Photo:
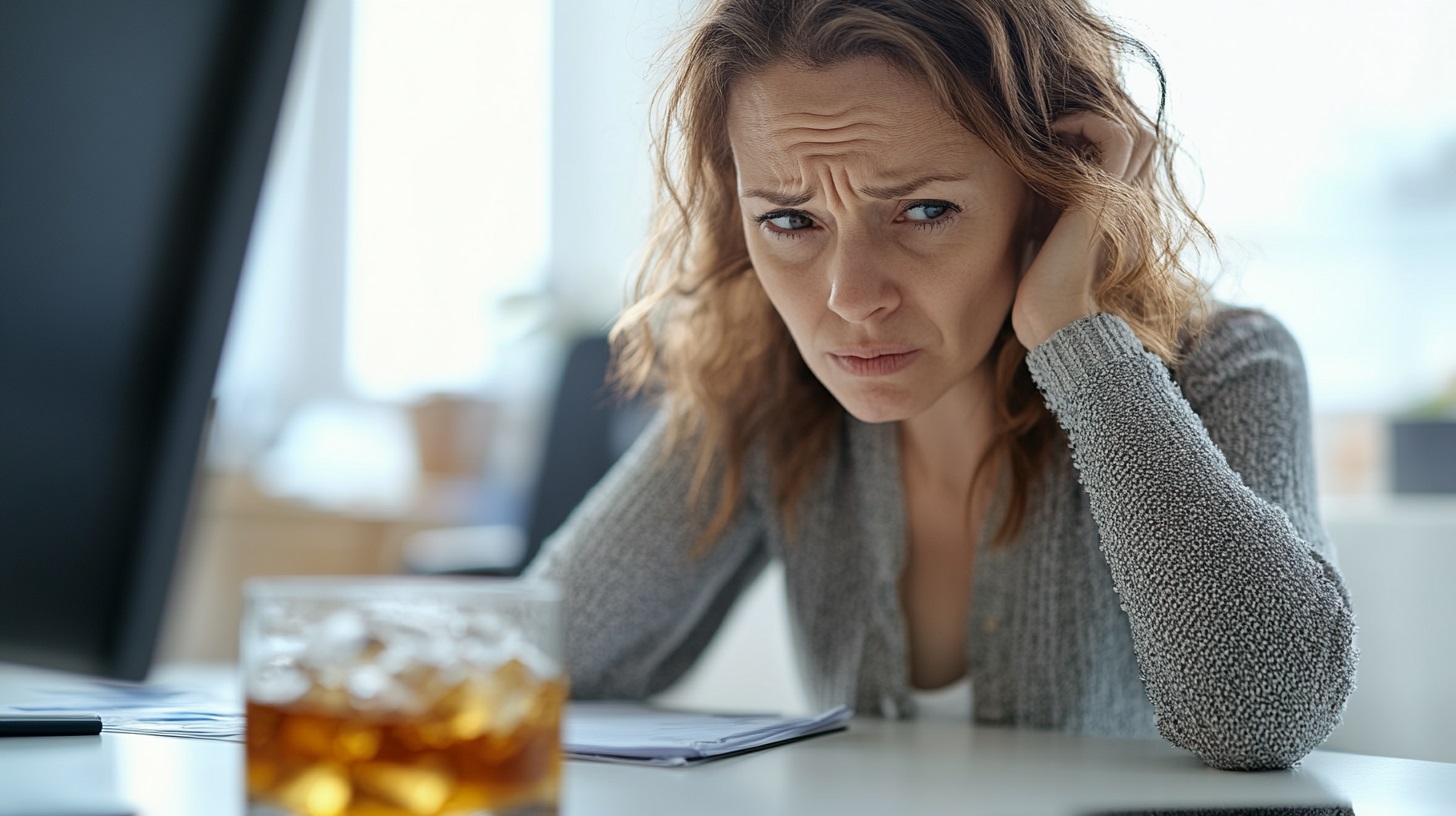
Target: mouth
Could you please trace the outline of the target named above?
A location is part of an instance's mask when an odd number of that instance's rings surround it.
[[[887,376],[899,372],[911,364],[918,357],[920,350],[912,347],[904,346],[869,346],[837,349],[827,353],[832,362],[843,371],[854,376],[867,377]]]

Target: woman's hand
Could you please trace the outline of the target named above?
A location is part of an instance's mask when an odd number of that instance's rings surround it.
[[[1098,311],[1093,295],[1095,280],[1104,263],[1103,247],[1096,226],[1096,215],[1079,207],[1064,211],[1023,273],[1012,309],[1012,323],[1018,339],[1029,351],[1065,326]],[[1070,149],[1093,152],[1100,167],[1110,175],[1131,184],[1139,181],[1149,170],[1156,140],[1152,131],[1140,126],[1136,134],[1117,122],[1089,112],[1074,112],[1059,117],[1052,125],[1053,131]]]

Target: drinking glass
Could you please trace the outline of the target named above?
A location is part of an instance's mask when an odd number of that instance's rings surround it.
[[[461,578],[390,577],[386,578],[288,578],[255,580],[247,584],[241,659],[247,699],[247,781],[249,816],[538,816],[557,813],[561,764],[560,721],[569,689],[563,667],[559,593],[552,585],[538,582]]]

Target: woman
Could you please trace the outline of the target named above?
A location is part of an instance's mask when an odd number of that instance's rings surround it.
[[[563,582],[574,692],[585,697],[643,697],[665,689],[697,658],[737,595],[772,557],[784,561],[795,642],[813,699],[886,716],[912,716],[923,691],[949,687],[969,702],[974,684],[975,721],[1103,734],[1160,734],[1218,768],[1286,768],[1320,743],[1339,722],[1356,661],[1350,604],[1317,513],[1303,363],[1292,337],[1270,316],[1206,304],[1181,256],[1203,227],[1174,182],[1171,138],[1120,87],[1119,56],[1140,49],[1076,0],[718,0],[693,28],[667,94],[658,165],[665,196],[638,300],[616,327],[623,379],[663,390],[666,410],[553,539],[533,572]]]

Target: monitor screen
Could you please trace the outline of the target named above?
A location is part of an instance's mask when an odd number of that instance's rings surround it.
[[[119,678],[142,679],[149,670],[186,516],[212,388],[305,0],[5,0],[0,3],[0,660]]]

